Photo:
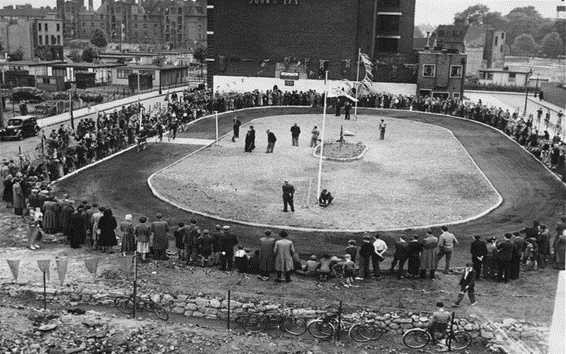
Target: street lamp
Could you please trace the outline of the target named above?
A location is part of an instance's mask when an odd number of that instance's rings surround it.
[[[523,116],[526,117],[527,115],[527,111],[528,93],[528,85],[529,79],[533,72],[531,67],[530,69],[531,70],[527,73],[525,81],[525,97],[524,108],[524,112]]]

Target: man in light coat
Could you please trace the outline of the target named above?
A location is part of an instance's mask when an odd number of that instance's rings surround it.
[[[276,282],[282,282],[282,278],[283,272],[285,276],[285,280],[287,283],[291,282],[290,273],[294,269],[293,258],[295,251],[294,247],[293,242],[287,239],[288,234],[284,230],[279,233],[281,239],[275,242],[273,251],[275,256],[275,269],[277,273],[277,277]]]
[[[274,254],[275,238],[271,236],[271,231],[266,229],[265,235],[260,238],[260,246],[259,263],[260,275],[262,280],[269,280],[270,274],[274,268],[274,260],[275,256]]]
[[[156,218],[157,220],[151,224],[151,230],[153,237],[153,247],[155,255],[155,260],[166,260],[170,259],[166,256],[166,251],[169,245],[168,240],[169,225],[166,221],[162,220],[162,215],[157,213]]]

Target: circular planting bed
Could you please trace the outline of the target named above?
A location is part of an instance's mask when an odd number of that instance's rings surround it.
[[[351,161],[360,159],[363,156],[368,147],[361,142],[356,143],[342,142],[332,142],[330,143],[325,143],[323,149],[323,159],[333,160],[338,161]],[[321,145],[318,145],[314,152],[314,157],[320,157]]]

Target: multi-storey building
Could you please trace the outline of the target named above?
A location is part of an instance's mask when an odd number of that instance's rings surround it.
[[[59,60],[63,59],[63,48],[64,44],[63,31],[63,22],[59,19],[46,17],[37,19],[18,19],[0,20],[0,40],[9,54],[21,50],[23,54],[23,60],[31,60],[37,57],[43,58],[49,60]]]
[[[210,87],[213,75],[275,77],[282,72],[298,71],[299,77],[310,78],[321,78],[320,69],[328,69],[330,79],[355,79],[358,50],[368,55],[376,64],[391,69],[387,71],[379,67],[374,74],[375,81],[416,82],[415,77],[417,58],[412,49],[414,22],[415,0],[305,0],[208,0],[208,44],[209,62],[216,64],[208,67]]]
[[[419,63],[417,83],[417,93],[422,96],[448,98],[454,98],[463,97],[464,82],[466,70],[466,54],[456,53],[456,51],[449,51],[448,49],[438,50],[426,50],[418,52]]]

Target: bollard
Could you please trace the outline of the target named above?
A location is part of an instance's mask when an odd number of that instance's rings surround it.
[[[227,305],[227,330],[230,330],[230,319],[231,301],[231,292],[232,291],[228,290]]]
[[[47,304],[46,284],[46,274],[47,273],[43,272],[43,281],[44,299],[44,310],[46,310]]]

